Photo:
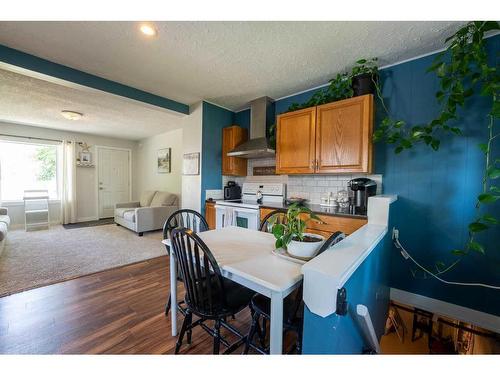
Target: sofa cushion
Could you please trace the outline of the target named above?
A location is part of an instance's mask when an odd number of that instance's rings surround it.
[[[0,215],[0,222],[2,222],[6,224],[8,227],[10,224],[10,217],[6,215]]]
[[[152,201],[151,202],[151,207],[168,206],[174,205],[177,199],[176,195],[168,192],[165,192],[157,191]]]
[[[133,208],[116,208],[115,211],[115,216],[123,218],[125,213],[130,211],[134,212],[136,210]]]
[[[143,191],[140,197],[140,206],[143,207],[148,207],[150,206],[154,196],[155,196],[156,192],[157,191]]]
[[[7,226],[4,222],[0,222],[0,242],[4,240],[7,234]]]
[[[135,210],[128,210],[130,211],[125,211],[123,215],[123,219],[127,221],[134,222],[135,224],[135,219],[136,215],[135,214]]]

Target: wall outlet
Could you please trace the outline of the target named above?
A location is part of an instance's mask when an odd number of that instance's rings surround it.
[[[398,240],[399,238],[399,231],[398,229],[394,227],[392,233],[392,239],[394,240]]]

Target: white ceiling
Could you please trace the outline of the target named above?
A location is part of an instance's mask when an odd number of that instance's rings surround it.
[[[177,128],[181,126],[180,116],[171,112],[124,98],[95,90],[86,90],[69,87],[39,79],[0,69],[0,121],[9,122],[61,130],[79,132],[125,139],[137,140]],[[71,110],[83,113],[84,117],[78,121],[73,121],[63,118],[60,113],[63,110]]]
[[[204,99],[232,109],[244,107],[250,100],[265,95],[278,98],[325,83],[335,74],[345,69],[359,58],[378,56],[383,66],[443,48],[444,39],[456,30],[462,22],[429,22],[155,22],[159,33],[157,37],[149,39],[138,32],[138,22],[0,22],[0,43],[71,67],[188,104]]]

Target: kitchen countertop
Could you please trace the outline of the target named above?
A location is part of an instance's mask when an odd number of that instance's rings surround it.
[[[368,217],[366,213],[358,212],[353,212],[351,208],[345,208],[345,209],[338,207],[328,207],[322,206],[318,204],[311,204],[305,203],[304,206],[308,207],[312,211],[317,214],[332,216],[346,217],[350,218],[365,219]],[[282,202],[265,202],[260,205],[260,208],[267,208],[281,210],[287,210],[289,204]],[[218,201],[225,201],[222,199],[207,199],[205,203],[212,203],[214,204]]]
[[[305,203],[304,205],[316,214],[320,214],[332,216],[336,216],[354,218],[363,219],[367,219],[367,215],[365,211],[364,213],[358,212],[354,212],[349,208],[331,207],[327,207],[316,204],[311,204]],[[284,202],[280,203],[271,202],[269,203],[264,203],[259,207],[264,208],[268,208],[280,210],[286,210],[288,207],[290,205]]]

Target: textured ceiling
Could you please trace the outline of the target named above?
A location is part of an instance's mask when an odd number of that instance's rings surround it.
[[[460,22],[429,22],[155,22],[159,33],[157,37],[149,39],[139,33],[137,22],[0,22],[0,43],[56,62],[188,104],[204,99],[232,109],[239,109],[255,98],[265,95],[276,98],[322,84],[361,57],[378,56],[383,66],[442,48],[444,39],[459,27]]]
[[[95,90],[85,90],[68,87],[0,69],[0,121],[10,122],[76,132],[136,140],[165,132],[180,126],[179,116],[156,107],[150,106],[120,97]],[[78,121],[71,121],[64,118],[59,113],[63,110],[71,110],[83,113],[84,117]]]

